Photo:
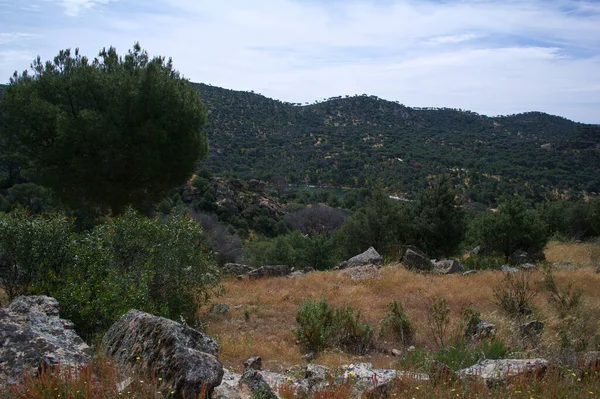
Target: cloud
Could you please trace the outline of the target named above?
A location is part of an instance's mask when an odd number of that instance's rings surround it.
[[[42,58],[51,58],[60,48],[80,47],[83,53],[93,56],[103,46],[114,45],[123,52],[137,40],[153,54],[172,56],[176,67],[188,78],[232,89],[253,90],[284,101],[303,102],[339,95],[368,93],[414,106],[444,106],[465,108],[488,114],[502,114],[538,110],[554,113],[582,121],[600,122],[600,77],[596,71],[600,69],[600,3],[596,1],[538,0],[459,0],[442,2],[431,0],[342,1],[284,0],[230,0],[223,2],[200,0],[114,1],[54,0],[54,9],[47,8],[44,12],[56,15],[36,24],[25,19],[11,30],[39,35],[26,41]],[[15,60],[11,70],[24,68]],[[0,64],[0,76],[9,76]],[[2,65],[11,63],[0,54]],[[76,18],[65,17],[64,13],[80,16]]]

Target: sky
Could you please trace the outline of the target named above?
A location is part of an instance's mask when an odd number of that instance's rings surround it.
[[[7,82],[15,70],[24,71],[38,54],[44,60],[53,58],[61,48],[79,48],[84,55],[94,58],[103,47],[113,46],[123,54],[137,41],[151,54],[172,57],[174,66],[188,79],[230,89],[251,91],[287,102],[304,103],[340,95],[369,94],[415,107],[440,107],[463,108],[491,116],[533,111],[541,111],[588,123],[600,123],[600,0],[219,0],[0,0],[0,82]]]

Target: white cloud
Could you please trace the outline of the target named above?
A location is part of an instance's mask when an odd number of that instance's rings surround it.
[[[52,57],[60,48],[77,47],[92,57],[103,46],[114,45],[123,52],[137,40],[153,54],[172,56],[176,67],[188,78],[232,89],[254,90],[275,98],[293,102],[303,102],[338,95],[367,93],[415,106],[444,106],[465,108],[488,114],[500,114],[537,110],[549,112],[588,122],[600,122],[600,75],[600,8],[597,3],[561,0],[497,0],[439,2],[410,0],[331,2],[299,0],[230,0],[222,2],[203,0],[159,0],[155,2],[132,1],[109,4],[99,14],[93,7],[108,0],[59,0],[65,11],[74,16],[88,10],[81,18],[59,18],[52,26],[31,27],[31,33],[43,34],[34,48],[44,58]],[[13,65],[9,70],[22,69],[23,65]],[[0,65],[0,76],[8,76]]]

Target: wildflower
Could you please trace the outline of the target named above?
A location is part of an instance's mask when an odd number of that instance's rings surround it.
[[[162,381],[162,377],[160,377],[159,376],[158,381]]]
[[[137,355],[136,360],[140,360],[140,357],[138,356]]]

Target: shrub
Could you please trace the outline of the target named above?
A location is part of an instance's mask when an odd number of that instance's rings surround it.
[[[463,265],[466,270],[499,270],[504,263],[504,261],[502,257],[490,255],[477,255],[473,254],[468,258],[464,261]]]
[[[493,340],[489,341],[485,340],[474,346],[466,341],[461,339],[441,349],[435,353],[434,358],[454,370],[458,370],[464,368],[469,367],[484,359],[500,359],[504,357],[508,351],[508,349],[503,341],[497,340]]]
[[[531,283],[531,273],[527,272],[523,272],[511,273],[504,273],[503,279],[493,288],[493,294],[496,304],[508,314],[512,316],[518,316],[531,307],[531,301],[538,293]]]
[[[447,330],[449,322],[449,316],[450,310],[446,298],[441,296],[436,296],[430,304],[428,310],[428,321],[430,332],[435,344],[439,348],[444,348]]]
[[[296,319],[298,326],[294,331],[297,335],[299,341],[310,351],[316,352],[326,348],[331,344],[335,333],[334,318],[334,311],[324,298],[318,300],[314,300],[307,298],[302,303],[297,313]]]
[[[411,345],[414,337],[414,329],[410,320],[406,314],[402,305],[399,301],[394,300],[394,301],[388,304],[388,313],[381,323],[380,332],[381,334],[386,330],[391,330],[398,342],[405,346]]]
[[[545,273],[543,282],[544,286],[548,293],[548,301],[556,310],[561,318],[564,318],[570,315],[572,316],[579,313],[582,302],[582,290],[574,289],[572,283],[569,283],[566,288],[562,289],[559,288],[555,280],[551,269],[549,267]]]
[[[349,352],[364,355],[371,348],[374,329],[370,323],[363,323],[360,319],[360,311],[356,310],[349,305],[335,310],[334,317],[334,325],[336,332],[336,341],[339,346]]]

